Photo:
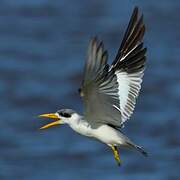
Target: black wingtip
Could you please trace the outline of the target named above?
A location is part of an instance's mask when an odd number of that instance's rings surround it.
[[[139,10],[139,9],[136,5],[133,10],[133,12],[131,16],[131,19],[134,19],[132,18],[137,19],[138,18]]]
[[[138,6],[135,6],[133,12],[133,14],[138,14],[139,9]]]

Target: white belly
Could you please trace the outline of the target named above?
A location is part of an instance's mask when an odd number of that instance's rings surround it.
[[[93,137],[106,144],[110,145],[114,144],[115,145],[124,145],[125,143],[125,136],[117,130],[107,125],[102,125],[97,128],[92,128],[90,124],[86,121],[82,120],[77,121],[79,122],[73,123],[69,123],[70,127],[80,134],[86,136]]]
[[[118,145],[123,145],[124,143],[124,139],[122,139],[121,133],[113,128],[107,125],[103,125],[97,128],[98,129],[93,129],[91,133],[92,133],[92,136],[106,144],[111,145],[111,144]]]

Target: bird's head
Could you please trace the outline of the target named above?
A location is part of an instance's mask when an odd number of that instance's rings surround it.
[[[61,109],[54,113],[50,113],[38,115],[40,116],[38,117],[47,118],[55,119],[55,121],[45,125],[40,128],[41,129],[45,129],[50,127],[53,126],[61,124],[68,124],[74,119],[77,114],[76,112],[70,109]]]

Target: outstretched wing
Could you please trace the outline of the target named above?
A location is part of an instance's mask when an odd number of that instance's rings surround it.
[[[98,44],[96,37],[92,39],[89,45],[87,59],[84,72],[84,77],[81,88],[81,96],[82,94],[85,110],[85,117],[87,121],[93,125],[99,123],[109,124],[117,127],[121,127],[122,123],[126,121],[130,116],[134,109],[136,97],[137,97],[141,86],[142,78],[144,69],[145,59],[145,53],[146,49],[143,48],[142,40],[145,30],[143,22],[143,18],[138,19],[138,10],[139,9],[135,8],[121,45],[119,49],[116,57],[111,67],[108,66],[107,61],[107,51],[104,50],[103,43]]]
[[[137,6],[134,10],[129,23],[128,27],[126,31],[120,47],[118,51],[117,55],[111,67],[111,71],[114,71],[116,75],[118,83],[118,92],[120,103],[120,107],[119,111],[121,112],[121,117],[122,123],[129,119],[131,115],[133,112],[135,105],[137,96],[138,96],[141,86],[143,76],[144,72],[146,57],[145,58],[146,48],[143,47],[143,43],[142,41],[145,31],[145,26],[143,22],[143,14],[139,19],[138,16],[138,9]]]
[[[114,125],[119,126],[119,119],[121,119],[121,115],[117,109],[113,107],[113,105],[118,106],[119,106],[118,91],[118,84],[114,73],[109,73],[109,66],[107,62],[108,55],[106,50],[104,50],[103,43],[98,44],[97,39],[93,38],[89,44],[87,61],[86,62],[84,73],[84,78],[82,84],[81,91],[80,93],[83,98],[84,105],[85,109],[84,111],[86,120],[93,125],[98,123],[102,124],[103,123],[108,123],[110,119]]]

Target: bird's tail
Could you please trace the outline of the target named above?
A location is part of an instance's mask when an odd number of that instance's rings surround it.
[[[131,142],[126,143],[131,147],[134,148],[141,153],[146,157],[148,156],[148,154],[142,147],[135,144]]]

